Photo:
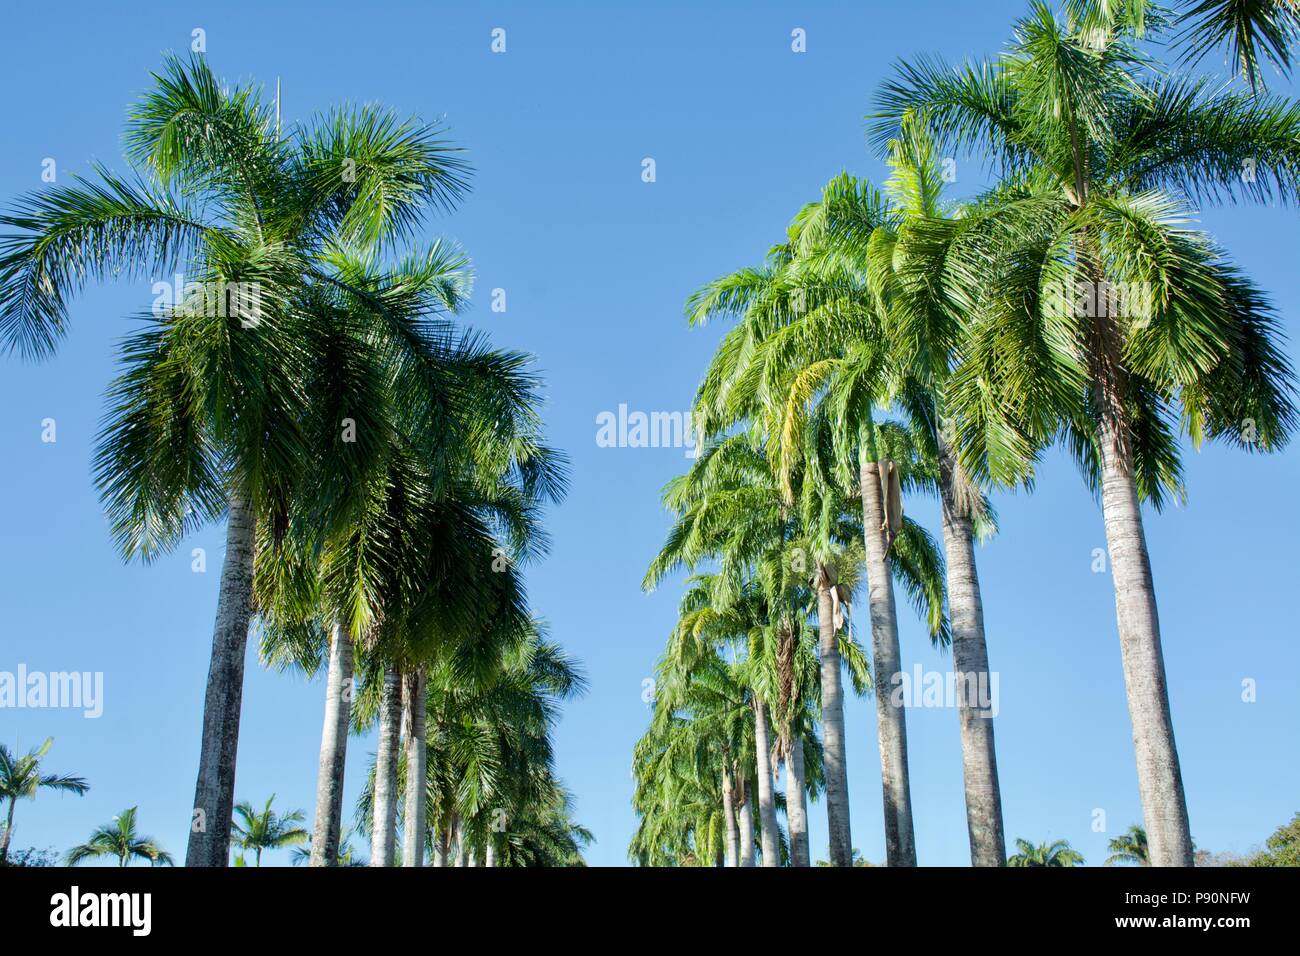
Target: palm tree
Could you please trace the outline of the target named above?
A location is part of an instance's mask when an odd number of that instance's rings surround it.
[[[692,569],[702,560],[718,558],[722,571],[720,593],[696,601],[699,612],[733,624],[732,637],[748,632],[750,658],[760,663],[753,668],[756,731],[766,738],[769,707],[776,705],[779,756],[795,756],[792,733],[800,695],[794,693],[795,638],[808,618],[811,593],[807,579],[810,563],[844,562],[847,571],[839,590],[847,597],[851,590],[854,552],[843,543],[859,541],[852,518],[817,496],[811,483],[799,507],[785,505],[768,458],[741,434],[711,442],[687,475],[672,481],[664,491],[664,503],[679,514],[667,542],[648,570],[643,586],[650,589],[677,566]],[[821,684],[826,789],[833,844],[847,841],[847,779],[843,757],[842,714],[839,687],[842,652],[846,653],[859,694],[868,686],[861,656],[846,631],[842,639],[829,611],[822,609]],[[807,779],[798,766],[805,750],[801,745],[791,768],[794,775],[787,798],[796,865],[808,865],[803,810]],[[735,619],[732,598],[743,593],[747,585],[758,607]],[[765,811],[764,757],[758,768],[760,824]],[[769,825],[768,860],[775,866],[775,828]],[[683,624],[698,638],[703,629],[684,615]]]
[[[530,619],[524,630],[515,629],[506,613],[479,642],[450,643],[426,660],[425,806],[429,809],[424,829],[409,810],[410,801],[394,807],[395,827],[400,821],[405,849],[417,836],[431,848],[435,866],[444,866],[455,850],[474,855],[490,866],[562,864],[542,861],[541,837],[560,838],[560,806],[568,807],[554,773],[553,732],[560,702],[582,693],[586,683],[577,665],[546,637],[543,623]],[[377,764],[355,808],[358,825],[375,820],[380,778]],[[409,749],[398,757],[393,789],[409,794],[418,783],[419,766],[409,761]],[[363,723],[373,718],[382,705],[374,679],[363,687],[357,701],[356,715]]]
[[[1144,867],[1150,865],[1149,850],[1146,832],[1141,826],[1136,824],[1130,826],[1122,835],[1109,841],[1108,848],[1112,855],[1106,859],[1104,865],[1108,866],[1120,863],[1133,864]]]
[[[465,190],[466,164],[435,128],[405,121],[375,107],[336,112],[284,137],[254,87],[223,88],[203,59],[171,59],[131,115],[126,136],[129,159],[141,172],[134,182],[99,168],[96,179],[31,195],[0,223],[17,230],[0,238],[0,335],[8,351],[43,359],[53,351],[67,327],[66,302],[87,278],[185,271],[200,290],[201,309],[188,289],[122,349],[126,370],[111,392],[113,404],[97,461],[97,476],[121,551],[150,560],[194,526],[228,512],[227,533],[203,722],[203,734],[187,865],[227,865],[245,648],[252,609],[254,538],[260,521],[284,528],[291,491],[305,458],[303,426],[311,400],[304,373],[337,323],[324,320],[312,288],[336,290],[366,305],[372,354],[387,355],[400,385],[428,388],[437,353],[425,329],[405,322],[388,307],[407,293],[403,286],[355,286],[342,251],[407,237],[428,207],[450,208]],[[231,282],[254,293],[232,311],[227,304]]]
[[[1183,59],[1189,62],[1201,59],[1212,50],[1225,49],[1228,60],[1254,92],[1263,87],[1262,57],[1284,75],[1289,75],[1291,67],[1291,48],[1300,36],[1300,5],[1294,0],[1181,0],[1170,27],[1178,31],[1173,40],[1183,48]],[[1084,30],[1106,31],[1118,27],[1130,30],[1137,36],[1158,35],[1165,26],[1162,10],[1149,0],[1070,0],[1068,7],[1073,19]]]
[[[113,823],[97,828],[87,842],[70,850],[66,857],[66,865],[74,866],[89,859],[104,857],[117,857],[119,867],[127,867],[134,858],[148,859],[151,866],[174,866],[173,858],[151,837],[138,834],[136,830],[136,819],[137,807],[132,807],[113,817]]]
[[[789,242],[772,248],[765,268],[743,270],[709,284],[688,302],[688,316],[696,323],[718,314],[738,315],[741,321],[724,340],[699,391],[696,415],[705,433],[718,432],[746,420],[773,445],[782,499],[788,504],[796,498],[795,472],[807,458],[805,487],[815,487],[820,497],[853,495],[860,500],[872,626],[872,658],[878,687],[892,687],[901,667],[893,584],[895,576],[931,610],[932,637],[946,644],[948,626],[943,614],[942,561],[925,531],[901,514],[901,495],[890,481],[899,463],[891,461],[874,408],[889,404],[888,350],[878,333],[879,320],[867,281],[837,254],[804,255],[800,250],[825,230],[822,219],[806,208],[791,226]],[[915,865],[904,712],[890,693],[876,695],[887,839],[891,865]],[[832,824],[832,859],[840,866],[851,865],[847,812],[834,812],[842,786],[834,731],[837,688],[824,685],[828,806]],[[842,568],[826,561],[822,546],[814,578],[821,607],[823,673],[831,670]],[[855,242],[862,242],[884,218],[882,206],[866,194],[853,203]],[[904,489],[916,476],[901,476]]]
[[[934,491],[941,500],[954,668],[972,692],[987,685],[988,665],[980,588],[974,558],[974,538],[987,538],[995,528],[990,506],[948,447],[951,422],[946,419],[942,393],[954,360],[959,326],[936,278],[942,275],[945,248],[934,236],[952,210],[942,201],[942,175],[923,130],[909,121],[887,150],[893,171],[883,197],[870,184],[843,173],[825,187],[820,201],[805,206],[792,226],[791,282],[796,280],[807,307],[810,288],[819,292],[817,303],[754,351],[756,366],[772,351],[780,367],[806,349],[798,337],[830,343],[832,348],[799,358],[803,371],[786,371],[790,381],[786,418],[797,423],[798,408],[818,382],[840,368],[848,371],[856,352],[862,375],[879,378],[877,403],[894,405],[907,415],[906,435],[890,449],[890,427],[876,427],[868,411],[860,423],[886,469],[907,458],[900,475],[902,489]],[[975,692],[960,694],[959,713],[972,861],[975,865],[1002,866],[1005,853],[991,711]],[[837,427],[849,431],[853,418],[853,404],[840,404],[848,414]],[[820,292],[821,286],[850,293],[841,299]],[[873,492],[878,482],[860,478],[860,488]],[[872,515],[880,510],[873,501],[865,502]]]
[[[309,832],[299,825],[306,819],[303,810],[297,809],[279,815],[271,808],[276,794],[271,794],[262,811],[258,812],[248,801],[237,803],[234,812],[237,819],[233,822],[232,835],[234,844],[242,849],[254,851],[255,857],[255,866],[259,867],[262,851],[302,845],[309,840]]]
[[[753,788],[748,782],[755,769],[754,717],[739,664],[725,659],[714,644],[697,645],[688,659],[682,656],[681,628],[674,630],[673,644],[679,653],[666,652],[656,670],[656,694],[650,727],[634,748],[633,771],[636,782],[633,803],[640,819],[628,856],[642,866],[714,865],[720,857],[726,866],[752,866],[755,846],[752,818]]]
[[[348,827],[341,835],[336,850],[331,858],[332,862],[327,865],[343,867],[359,867],[367,865],[358,858],[351,839],[353,831]],[[305,843],[295,847],[291,852],[290,861],[292,866],[298,866],[304,863],[311,865],[322,865],[312,863],[313,858],[312,839],[310,835]]]
[[[965,305],[961,354],[947,397],[959,462],[974,476],[1009,485],[1028,479],[1036,452],[1052,439],[1064,439],[1101,501],[1116,596],[1117,617],[1145,822],[1153,865],[1192,865],[1191,838],[1169,704],[1154,587],[1139,503],[1159,505],[1182,490],[1177,427],[1196,444],[1217,436],[1251,450],[1273,450],[1285,442],[1296,421],[1291,368],[1273,340],[1276,323],[1266,298],[1206,235],[1183,227],[1186,198],[1296,198],[1300,183],[1300,107],[1276,97],[1216,91],[1206,84],[1168,78],[1154,71],[1121,33],[1113,29],[1080,34],[1038,4],[1018,26],[1011,50],[996,61],[951,69],[935,61],[904,65],[879,96],[872,133],[880,146],[898,138],[909,114],[921,118],[944,152],[988,146],[1005,182],[963,218],[948,273],[949,294]],[[1255,175],[1240,175],[1248,161]]]
[[[70,775],[41,774],[40,764],[52,745],[54,739],[50,736],[43,743],[18,759],[4,744],[0,742],[0,799],[8,800],[4,831],[0,835],[0,864],[7,862],[12,835],[15,809],[18,798],[34,799],[40,790],[45,789],[82,795],[90,788],[83,778]]]
[[[1068,841],[1063,840],[1035,845],[1023,839],[1016,839],[1016,846],[1019,852],[1008,858],[1006,865],[1010,867],[1054,867],[1058,868],[1078,866],[1085,862],[1082,855],[1070,847]]]

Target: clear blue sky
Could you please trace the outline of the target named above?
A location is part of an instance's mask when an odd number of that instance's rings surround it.
[[[341,101],[378,101],[431,120],[444,115],[479,171],[464,207],[431,228],[464,242],[480,276],[470,320],[502,344],[534,351],[547,379],[549,434],[574,460],[571,496],[550,518],[554,552],[531,572],[531,600],[590,676],[591,692],[568,708],[558,733],[559,767],[596,839],[591,862],[621,865],[632,829],[630,751],[649,714],[640,692],[675,617],[676,582],[647,597],[638,584],[668,525],[657,492],[688,461],[679,449],[597,448],[595,416],[622,404],[645,411],[685,409],[721,330],[688,330],[681,316],[685,297],[709,278],[760,259],[799,206],[840,170],[881,177],[862,130],[872,91],[896,57],[930,50],[955,58],[999,49],[1023,3],[917,0],[907,3],[564,3],[348,4],[344,14],[317,3],[20,4],[8,9],[0,47],[5,149],[0,154],[0,203],[41,185],[41,160],[55,158],[61,180],[96,160],[124,169],[119,138],[125,112],[167,50],[187,51],[193,27],[204,27],[212,65],[228,79],[283,80],[286,124]],[[0,710],[0,739],[23,750],[53,734],[49,771],[81,773],[92,783],[85,798],[45,794],[18,807],[14,845],[67,849],[123,807],[139,804],[141,828],[183,854],[195,769],[223,529],[213,526],[152,567],[124,566],[114,554],[89,473],[115,342],[153,297],[147,281],[94,286],[72,304],[72,334],[56,359],[38,367],[0,361],[0,488],[5,542],[0,549],[0,669],[104,671],[105,713],[96,721],[62,710]],[[1300,653],[1294,607],[1300,452],[1259,459],[1214,447],[1188,457],[1190,505],[1148,520],[1176,728],[1195,840],[1206,849],[1246,851],[1300,809]],[[1092,549],[1105,546],[1099,511],[1066,460],[1051,458],[1034,495],[999,498],[1003,534],[979,553],[992,666],[1001,674],[998,753],[1009,837],[1067,838],[1095,864],[1104,859],[1106,838],[1141,819],[1109,577],[1091,573]],[[314,804],[323,684],[263,670],[250,660],[244,698],[236,797],[310,810]],[[908,711],[917,852],[923,865],[968,863],[956,713],[942,708]],[[1202,221],[1277,300],[1293,340],[1297,334],[1296,210],[1207,209]],[[883,859],[878,760],[871,702],[851,700],[847,713],[854,844],[872,861]],[[947,667],[910,613],[902,615],[904,661],[931,669]],[[351,742],[346,797],[349,820],[373,738]],[[958,192],[981,185],[979,164],[958,156]],[[814,847],[825,857],[824,803],[813,805]],[[190,572],[191,546],[210,553],[208,574]],[[41,419],[56,418],[58,443],[41,443]],[[492,28],[507,30],[506,54],[489,52]],[[507,289],[507,313],[487,308],[494,287]],[[793,28],[807,30],[807,54],[790,52]],[[1110,834],[1092,832],[1092,809],[1106,810]],[[657,183],[641,182],[642,158],[656,159]],[[1241,702],[1244,678],[1258,681],[1258,702]],[[917,502],[910,510],[934,528],[935,508]]]

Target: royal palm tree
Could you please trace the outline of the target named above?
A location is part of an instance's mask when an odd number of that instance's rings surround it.
[[[251,803],[244,801],[236,804],[232,833],[233,843],[239,848],[253,851],[255,856],[255,866],[259,867],[262,851],[300,846],[308,841],[310,834],[301,824],[306,820],[303,810],[297,809],[279,815],[271,808],[276,795],[272,793],[260,813]]]
[[[87,860],[103,857],[116,857],[119,867],[127,867],[134,858],[148,859],[151,866],[173,866],[173,858],[152,838],[136,832],[136,819],[137,807],[132,807],[113,817],[113,823],[98,827],[87,842],[70,850],[66,857],[66,865],[74,866]]]
[[[352,842],[352,835],[353,831],[349,826],[341,835],[330,865],[342,867],[359,867],[367,865],[358,856]],[[312,866],[313,852],[311,845],[312,839],[310,835],[304,845],[296,846],[291,852],[290,862],[294,867],[306,863]]]
[[[4,831],[0,835],[0,864],[7,862],[12,835],[15,810],[18,799],[22,798],[34,800],[40,790],[45,789],[82,795],[90,788],[83,777],[68,775],[42,774],[40,765],[53,743],[53,738],[49,737],[40,745],[21,757],[16,757],[4,744],[0,742],[0,799],[7,799]]]
[[[1008,858],[1006,865],[1010,867],[1053,867],[1058,868],[1078,866],[1085,862],[1082,855],[1070,847],[1068,841],[1063,840],[1035,845],[1023,839],[1016,839],[1017,853]]]
[[[1179,0],[1172,22],[1166,22],[1163,9],[1149,0],[1070,0],[1067,7],[1076,23],[1086,30],[1106,31],[1118,27],[1130,30],[1138,37],[1157,36],[1166,30],[1174,33],[1174,42],[1182,49],[1184,61],[1198,61],[1213,50],[1223,50],[1229,63],[1255,92],[1263,87],[1263,65],[1265,60],[1284,75],[1290,74],[1292,47],[1300,37],[1300,4],[1293,0]]]
[[[400,824],[404,839],[402,858],[406,862],[406,849],[418,835],[431,848],[435,866],[445,866],[454,849],[473,852],[486,865],[511,865],[511,851],[523,837],[517,826],[525,826],[540,840],[542,831],[559,824],[551,811],[568,802],[559,798],[560,786],[554,774],[553,733],[560,703],[581,693],[586,683],[577,665],[546,637],[543,623],[531,619],[523,629],[514,628],[507,613],[501,613],[498,624],[475,647],[467,643],[443,645],[426,663],[425,805],[428,809],[425,828],[410,811],[411,801],[394,808],[394,829]],[[377,765],[363,791],[356,810],[358,825],[375,819],[380,780]],[[393,790],[409,794],[418,780],[419,766],[409,761],[409,749],[398,757]],[[356,712],[361,721],[371,720],[382,705],[373,680],[359,694]]]
[[[717,559],[720,563],[720,593],[696,603],[704,615],[721,610],[718,620],[731,621],[731,614],[723,608],[742,592],[733,582],[748,580],[759,610],[749,613],[740,634],[759,627],[747,640],[754,664],[756,730],[767,736],[768,708],[777,706],[778,756],[794,755],[787,746],[799,696],[794,693],[795,636],[801,633],[810,609],[809,572],[839,561],[846,570],[837,592],[849,596],[856,559],[851,543],[859,540],[851,518],[816,496],[811,485],[800,506],[785,505],[767,457],[743,434],[711,442],[689,472],[668,484],[663,502],[679,515],[666,543],[648,571],[643,586],[651,588],[676,567],[694,568],[702,560]],[[868,683],[859,649],[828,610],[821,609],[821,690],[826,790],[833,845],[847,841],[847,777],[843,759],[842,706],[839,690],[842,657],[849,665],[859,694]],[[786,805],[793,813],[791,839],[797,865],[809,865],[801,812],[807,780],[796,757]],[[758,773],[760,810],[765,808],[762,763]],[[775,866],[775,839],[769,839],[769,858]]]
[[[893,578],[897,577],[931,609],[932,636],[946,644],[947,624],[943,614],[942,562],[925,532],[901,513],[901,491],[913,483],[889,457],[875,407],[889,403],[888,350],[878,333],[879,319],[865,278],[837,255],[801,256],[801,249],[826,228],[810,208],[803,210],[789,230],[789,241],[772,249],[764,268],[743,270],[713,282],[695,294],[687,305],[691,322],[701,322],[714,315],[736,315],[741,319],[719,348],[697,397],[697,421],[708,434],[747,421],[771,443],[783,502],[793,503],[798,485],[816,490],[813,501],[853,495],[860,500],[872,633],[872,658],[878,686],[891,687],[901,668]],[[876,695],[887,839],[891,865],[915,865],[904,712],[890,693]],[[828,809],[832,824],[832,860],[848,867],[851,849],[846,812],[835,812],[841,785],[833,728],[838,688],[824,683]],[[826,560],[828,539],[821,534],[814,579],[821,611],[823,673],[830,669],[833,637],[838,628],[842,567]],[[866,196],[845,207],[866,216],[853,222],[850,231],[861,243],[883,218],[883,207]],[[797,468],[814,479],[795,482]]]
[[[338,289],[368,306],[372,350],[388,356],[399,385],[418,385],[425,394],[436,362],[426,330],[403,321],[387,307],[407,294],[403,286],[355,287],[337,251],[408,238],[428,208],[449,208],[465,192],[467,166],[439,130],[372,107],[336,112],[283,136],[255,87],[224,88],[202,58],[170,59],[129,118],[125,142],[138,176],[124,179],[100,167],[94,179],[31,194],[0,222],[15,231],[0,237],[0,336],[6,350],[34,359],[49,356],[68,327],[67,300],[90,278],[184,272],[191,281],[122,348],[126,370],[114,386],[96,471],[119,547],[127,555],[150,560],[198,524],[227,514],[227,539],[219,594],[187,865],[227,865],[245,648],[252,609],[254,542],[259,520],[281,528],[290,509],[290,492],[307,459],[303,429],[312,397],[305,390],[310,359],[320,351],[321,313],[312,288]],[[248,293],[231,306],[231,283]]]
[[[634,748],[633,771],[636,782],[633,803],[639,817],[638,829],[629,847],[629,857],[642,866],[715,865],[719,859],[729,867],[753,866],[755,843],[751,811],[755,788],[748,782],[755,768],[754,717],[739,664],[723,657],[717,646],[706,643],[695,647],[687,659],[679,652],[691,650],[680,643],[681,628],[674,629],[673,641],[679,653],[666,652],[657,669],[651,725]]]
[[[1267,299],[1205,234],[1185,227],[1188,199],[1296,197],[1300,184],[1300,107],[1274,96],[1233,93],[1158,73],[1117,28],[1082,34],[1059,22],[1045,6],[1035,5],[1002,58],[953,69],[933,60],[904,64],[879,96],[872,127],[878,145],[897,139],[908,116],[923,119],[939,150],[952,155],[987,147],[1005,182],[964,216],[949,259],[948,294],[964,306],[961,353],[947,397],[959,462],[976,478],[1012,485],[1028,478],[1036,452],[1052,439],[1062,438],[1101,497],[1143,808],[1153,865],[1192,865],[1191,838],[1169,704],[1154,587],[1140,504],[1144,499],[1157,507],[1182,489],[1177,433],[1180,427],[1195,444],[1217,437],[1251,450],[1273,450],[1285,442],[1296,421],[1291,368],[1274,341],[1276,322]]]
[[[1104,865],[1109,866],[1117,864],[1132,864],[1145,867],[1150,865],[1149,850],[1146,832],[1141,826],[1136,824],[1130,826],[1122,835],[1109,841],[1108,850],[1112,853],[1105,861]]]
[[[793,250],[788,281],[797,281],[807,307],[808,289],[816,290],[818,302],[753,351],[756,367],[771,350],[780,364],[800,366],[802,370],[786,372],[789,382],[787,421],[818,384],[850,369],[855,353],[864,385],[877,378],[875,402],[892,405],[907,414],[906,452],[889,451],[889,427],[878,429],[867,406],[865,415],[843,402],[839,428],[846,431],[855,419],[889,470],[905,455],[901,489],[933,491],[941,499],[954,668],[971,691],[987,686],[988,664],[980,589],[974,555],[974,539],[987,537],[995,529],[990,506],[948,447],[951,422],[946,421],[942,393],[953,363],[959,326],[936,278],[942,275],[944,246],[933,239],[934,230],[952,210],[942,198],[942,172],[922,129],[909,121],[889,147],[888,158],[893,170],[883,196],[872,185],[843,173],[825,187],[820,200],[805,207],[791,227]],[[974,865],[1003,866],[1005,851],[990,708],[972,692],[960,695],[959,712],[970,841]],[[874,490],[878,482],[860,479],[860,488]],[[874,514],[877,505],[864,498],[865,506]],[[876,616],[888,624],[888,612]]]

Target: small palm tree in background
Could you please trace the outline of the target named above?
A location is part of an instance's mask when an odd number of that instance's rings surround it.
[[[1045,867],[1062,868],[1083,865],[1084,861],[1083,855],[1071,847],[1068,841],[1063,840],[1035,845],[1023,839],[1016,839],[1017,853],[1008,858],[1007,867]]]
[[[353,828],[348,827],[343,832],[338,842],[333,865],[344,867],[359,867],[367,865],[358,855],[352,843]],[[312,855],[312,840],[310,836],[303,844],[295,847],[291,852],[290,862],[293,867],[306,863],[310,864]]]
[[[40,771],[40,763],[52,745],[53,738],[49,737],[39,746],[20,758],[15,758],[5,745],[0,744],[0,799],[8,799],[4,831],[0,835],[0,864],[7,863],[16,803],[19,798],[34,799],[40,789],[46,789],[83,794],[88,790],[88,785],[83,778],[69,775],[43,775]]]
[[[1141,825],[1131,825],[1122,835],[1109,841],[1108,848],[1112,855],[1107,858],[1104,865],[1108,866],[1116,864],[1134,864],[1140,866],[1150,866],[1146,830]]]
[[[86,860],[104,857],[117,857],[119,867],[127,867],[133,858],[149,859],[151,866],[171,866],[175,861],[152,837],[140,835],[136,830],[137,807],[132,807],[113,817],[113,822],[97,829],[86,843],[73,848],[66,856],[66,865],[74,866]]]
[[[305,821],[305,813],[299,809],[293,810],[281,816],[271,808],[276,794],[272,794],[259,814],[248,801],[239,802],[234,809],[235,819],[232,823],[232,842],[240,848],[254,851],[255,866],[260,866],[261,854],[265,850],[296,846],[306,843],[309,837],[308,831],[297,825]]]

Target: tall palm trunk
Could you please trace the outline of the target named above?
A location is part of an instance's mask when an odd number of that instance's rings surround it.
[[[457,867],[466,867],[468,859],[468,847],[462,821],[457,820],[455,829],[456,845],[455,861],[454,865]]]
[[[1113,579],[1124,676],[1136,755],[1138,781],[1152,866],[1193,866],[1193,854],[1186,801],[1174,736],[1151,567],[1144,532],[1139,499],[1122,421],[1114,414],[1101,429],[1102,506]]]
[[[10,797],[6,813],[6,824],[3,833],[0,833],[0,863],[7,862],[11,838],[16,800],[16,797]]]
[[[943,508],[942,520],[947,572],[947,592],[951,619],[953,664],[958,688],[958,711],[968,829],[972,866],[1005,866],[1006,853],[999,780],[996,761],[990,679],[980,587],[975,559],[972,521],[966,494],[958,488],[959,466],[945,448],[941,448],[940,477]]]
[[[223,867],[228,865],[245,655],[250,621],[256,518],[249,503],[240,494],[231,495],[224,555],[204,707],[201,749],[185,865],[193,867]]]
[[[310,866],[336,866],[341,832],[343,790],[346,752],[349,731],[354,665],[353,644],[341,624],[335,622],[331,631],[324,720],[321,742],[314,830],[311,845]]]
[[[393,663],[385,667],[379,715],[379,735],[374,784],[371,867],[391,867],[395,861],[396,839],[397,775],[402,705],[402,683],[400,669]]]
[[[805,766],[802,739],[796,734],[791,734],[786,761],[786,808],[789,831],[791,864],[796,867],[811,867],[810,849],[807,819],[807,800]]]
[[[875,460],[862,463],[860,478],[864,520],[864,538],[872,631],[872,648],[884,810],[887,866],[916,866],[907,751],[905,709],[902,701],[894,702],[895,675],[901,673],[901,656],[893,584],[882,526],[885,518],[879,467]]]
[[[418,666],[405,676],[404,695],[405,720],[407,729],[406,764],[405,820],[403,850],[403,867],[422,867],[424,863],[424,852],[427,823],[426,801],[427,771],[426,731],[427,718],[426,675],[424,666]]]
[[[725,866],[733,868],[737,867],[739,863],[739,851],[736,814],[732,779],[729,769],[724,765],[722,790],[723,794],[723,809],[726,840],[725,851]]]
[[[817,576],[820,670],[822,700],[822,725],[830,862],[835,867],[852,867],[852,846],[849,809],[843,710],[842,676],[837,634],[835,629],[831,591],[836,579],[832,569],[819,565]]]
[[[484,850],[484,868],[494,868],[496,865],[496,834],[490,831],[489,832]]]
[[[755,740],[758,796],[760,815],[760,837],[762,853],[762,866],[767,867],[779,867],[779,841],[771,769],[771,753],[766,704],[755,695],[753,708],[755,715]]]
[[[746,780],[741,786],[739,812],[739,863],[740,867],[754,867],[754,823],[752,811],[753,797]]]
[[[1101,478],[1101,501],[1112,573],[1124,676],[1135,750],[1137,773],[1150,859],[1152,866],[1193,866],[1193,852],[1185,795],[1174,737],[1151,566],[1143,526],[1124,399],[1128,383],[1123,364],[1121,334],[1111,316],[1096,316],[1088,334],[1087,353],[1094,401],[1099,414],[1098,444]],[[1096,237],[1085,232],[1077,242],[1079,257],[1095,289],[1105,280]],[[1085,181],[1077,191],[1086,200]]]

